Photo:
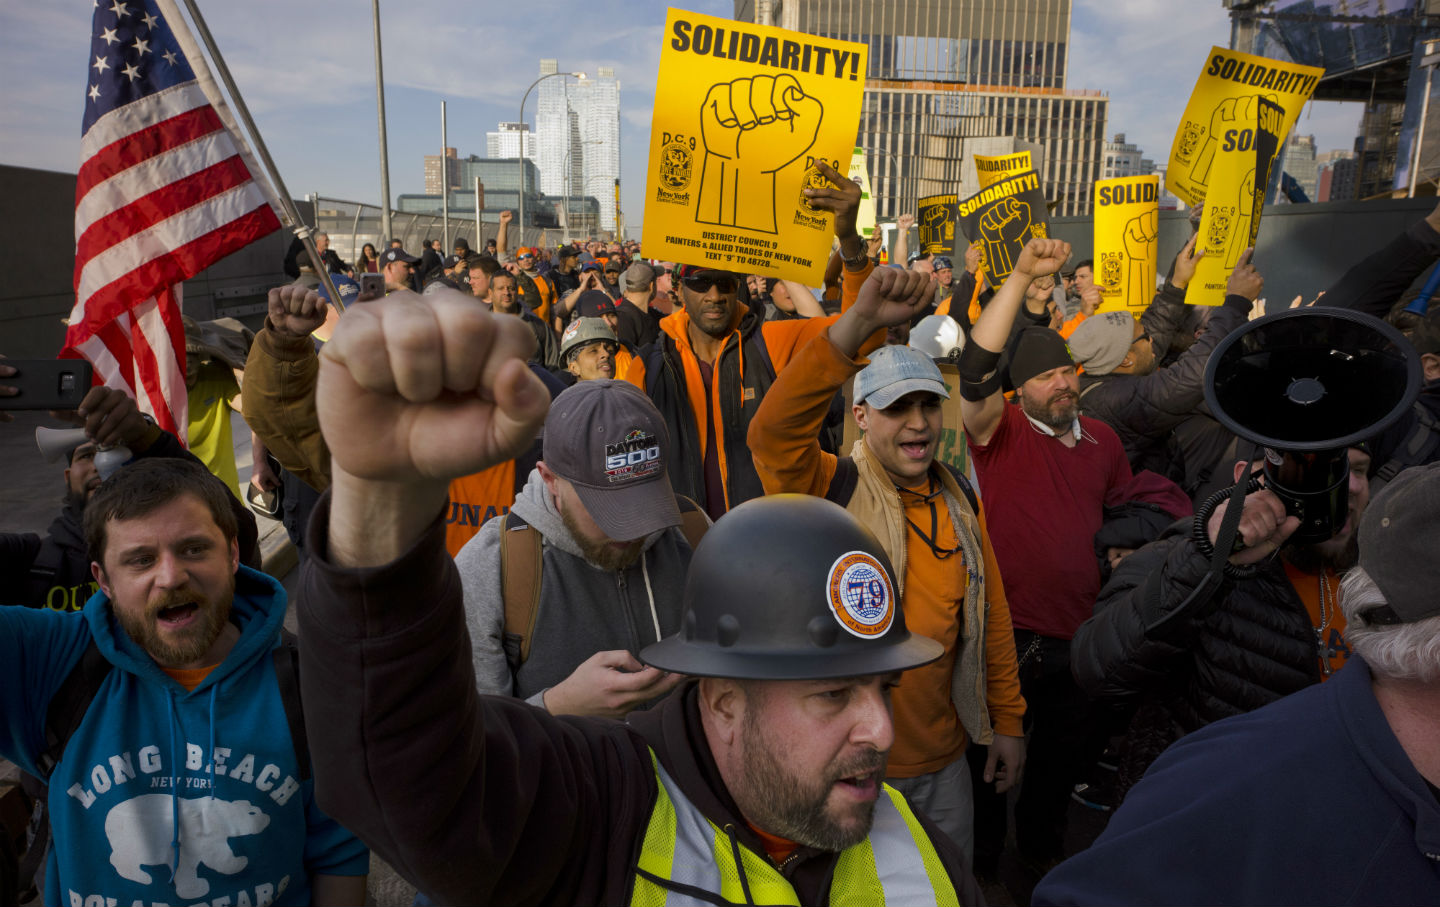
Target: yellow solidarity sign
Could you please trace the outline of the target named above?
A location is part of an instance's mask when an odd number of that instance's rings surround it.
[[[1324,72],[1323,68],[1299,65],[1224,49],[1213,46],[1177,128],[1166,173],[1166,187],[1189,205],[1200,205],[1213,181],[1212,171],[1218,154],[1225,146],[1245,143],[1245,129],[1253,128],[1258,100],[1262,97],[1285,110],[1280,137],[1282,144]]]
[[[857,231],[864,237],[870,237],[876,225],[876,210],[868,175],[866,156],[863,148],[857,146],[854,149],[850,164],[848,175],[850,179],[860,186],[862,194],[856,220]]]
[[[1259,230],[1268,178],[1281,146],[1284,110],[1262,98],[1246,123],[1248,133],[1254,136],[1253,144],[1221,145],[1212,168],[1213,176],[1200,223],[1198,246],[1207,253],[1197,264],[1195,275],[1186,288],[1186,303],[1193,305],[1219,305],[1223,303],[1229,278],[1246,248],[1254,245]]]
[[[1103,300],[1097,311],[1127,311],[1138,313],[1148,305],[1154,293],[1157,268],[1157,246],[1159,179],[1156,175],[1102,179],[1095,184],[1094,229],[1094,278]]]
[[[652,118],[645,217],[646,251],[661,259],[821,284],[832,242],[833,214],[812,208],[802,194],[804,187],[828,185],[814,163],[821,159],[843,175],[848,171],[859,120],[866,68],[866,46],[670,8],[667,15]]]
[[[984,189],[1007,178],[1033,169],[1031,152],[1027,150],[1008,155],[994,156],[975,155],[974,159],[980,190]]]

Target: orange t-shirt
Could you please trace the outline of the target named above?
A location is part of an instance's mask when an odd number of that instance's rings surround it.
[[[219,664],[193,669],[172,669],[161,666],[163,671],[188,691],[193,691]]]
[[[1322,681],[1327,679],[1344,665],[1350,656],[1350,648],[1344,637],[1346,619],[1339,605],[1339,577],[1327,567],[1318,575],[1304,571],[1286,561],[1284,566],[1291,584],[1305,605],[1313,628],[1321,634],[1320,640],[1327,654],[1321,660]],[[1322,614],[1321,584],[1325,586],[1325,600]],[[1325,626],[1321,632],[1322,622]]]
[[[760,829],[751,823],[747,823],[752,831],[760,838],[771,861],[777,866],[782,864],[800,847],[797,843],[784,838],[770,834]]]
[[[890,754],[887,776],[909,778],[936,771],[956,760],[964,751],[967,739],[951,697],[952,678],[959,647],[961,612],[967,589],[966,564],[960,550],[941,561],[913,527],[932,537],[935,547],[943,551],[957,549],[959,544],[944,496],[936,495],[928,504],[923,498],[930,490],[928,481],[902,495],[906,519],[914,525],[908,528],[905,573],[905,618],[908,631],[936,640],[946,648],[938,661],[905,672],[892,695],[896,739]],[[935,516],[932,530],[932,503]]]
[[[449,504],[446,513],[446,549],[454,558],[469,540],[475,535],[486,520],[509,512],[515,497],[515,460],[507,460],[481,472],[453,479],[449,487]]]

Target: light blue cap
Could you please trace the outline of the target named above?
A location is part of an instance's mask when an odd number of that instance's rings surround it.
[[[854,382],[854,403],[867,403],[876,409],[885,409],[907,394],[919,391],[934,393],[947,400],[950,396],[938,367],[926,352],[905,346],[892,345],[882,347],[870,355],[870,364],[857,375]]]

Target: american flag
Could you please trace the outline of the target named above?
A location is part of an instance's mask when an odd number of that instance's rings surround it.
[[[181,318],[181,282],[280,226],[274,192],[260,174],[173,0],[96,0],[76,196],[75,303],[61,356],[89,359],[103,383],[128,391],[162,428],[186,439],[185,339]]]

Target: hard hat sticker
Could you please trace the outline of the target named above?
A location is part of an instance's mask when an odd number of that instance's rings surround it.
[[[871,555],[862,551],[852,551],[839,557],[830,569],[827,586],[831,610],[839,623],[854,636],[868,639],[882,636],[889,628],[894,617],[895,598],[889,576],[879,562]]]

